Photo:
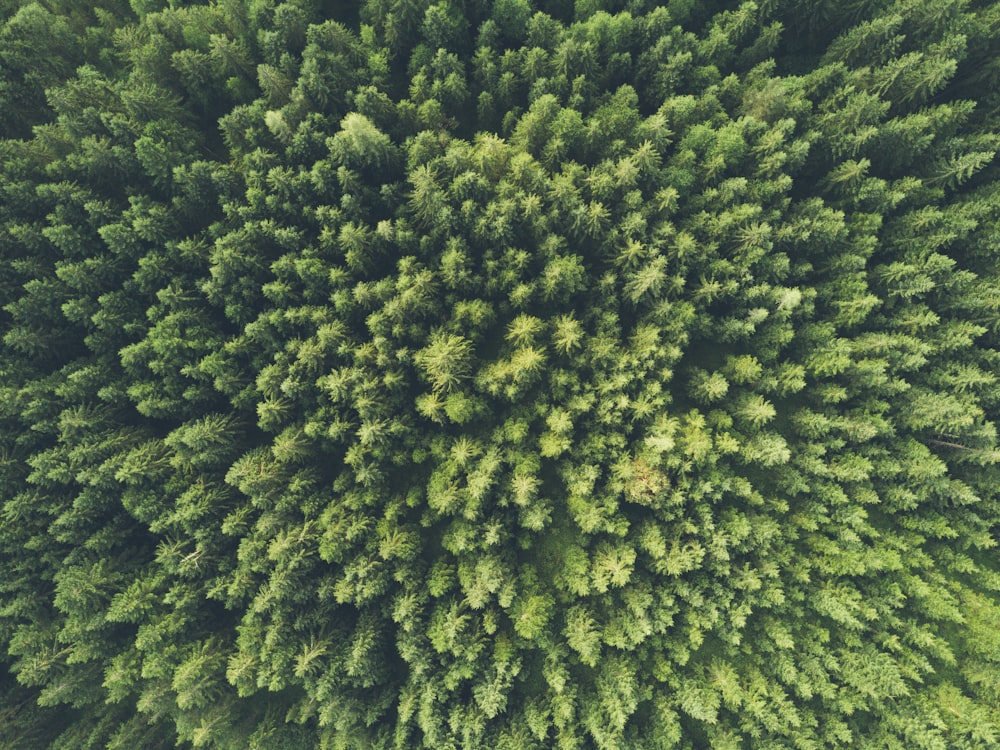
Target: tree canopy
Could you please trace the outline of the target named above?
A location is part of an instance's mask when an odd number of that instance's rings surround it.
[[[1000,4],[991,0],[366,0],[359,4],[310,0],[98,0],[0,0],[0,746],[30,750],[201,748],[269,750],[737,750],[852,748],[971,750],[1000,747],[1000,250]]]

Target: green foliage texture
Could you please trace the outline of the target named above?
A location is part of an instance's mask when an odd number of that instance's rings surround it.
[[[22,750],[213,748],[228,750],[818,750],[822,748],[981,750],[1000,747],[1000,451],[995,427],[1000,408],[1000,5],[992,0],[612,0],[96,0],[0,0],[0,747]]]

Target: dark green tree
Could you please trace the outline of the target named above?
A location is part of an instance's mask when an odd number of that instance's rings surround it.
[[[0,341],[0,744],[28,748],[408,749],[989,748],[1000,746],[997,381],[1000,343],[997,3],[943,0],[717,2],[408,0],[169,3],[144,0],[79,8],[70,2],[0,4]]]

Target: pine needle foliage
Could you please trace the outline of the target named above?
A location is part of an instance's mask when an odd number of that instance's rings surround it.
[[[0,2],[0,730],[0,746],[30,750],[213,748],[221,750],[694,750],[698,748],[908,748],[972,750],[1000,747],[1000,442],[1000,171],[1000,3],[945,0],[672,2],[637,0],[367,0],[358,4],[279,0]]]

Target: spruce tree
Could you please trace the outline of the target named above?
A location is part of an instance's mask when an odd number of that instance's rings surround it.
[[[936,0],[705,3],[598,0],[368,0],[357,7],[299,1],[36,3],[0,2],[0,397],[0,744],[28,748],[630,748],[988,748],[1000,745],[997,381],[1000,341],[997,3]]]

